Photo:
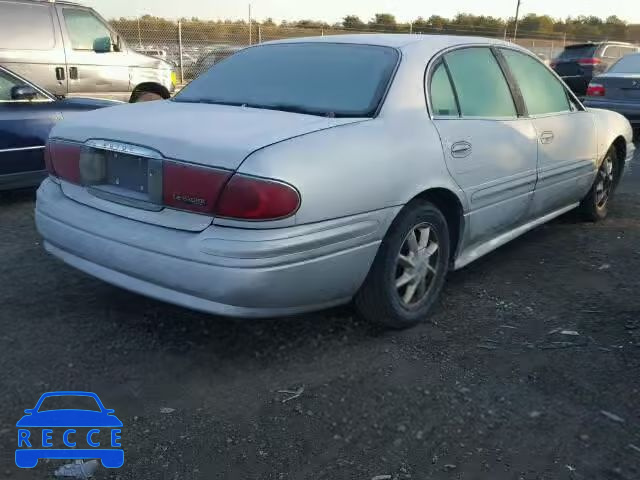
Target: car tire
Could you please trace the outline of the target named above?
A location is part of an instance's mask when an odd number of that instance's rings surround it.
[[[605,219],[608,213],[608,207],[618,182],[619,176],[619,162],[616,149],[612,146],[608,151],[599,168],[593,183],[586,197],[582,200],[579,208],[583,218],[587,221],[595,222]]]
[[[131,98],[130,103],[136,103],[154,101],[161,100],[164,98],[160,94],[152,92],[144,91],[134,92]]]
[[[449,264],[450,240],[447,222],[441,211],[430,202],[419,200],[407,205],[394,221],[382,242],[372,266],[365,281],[355,298],[356,308],[365,319],[382,326],[393,329],[403,329],[411,327],[421,322],[426,318],[440,294],[443,287]]]

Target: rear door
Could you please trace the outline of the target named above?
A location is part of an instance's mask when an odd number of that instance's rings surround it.
[[[592,183],[596,164],[597,150],[596,127],[591,114],[572,101],[563,84],[542,64],[532,56],[516,50],[501,48],[500,51],[518,86],[529,117],[537,133],[538,167],[538,177],[533,204],[534,214],[539,217],[578,202],[583,198]]]
[[[530,206],[536,179],[536,162],[537,156],[536,133],[529,119],[520,117],[507,80],[492,50],[486,47],[471,47],[456,50],[446,53],[432,71],[429,86],[432,116],[441,138],[448,170],[464,192],[469,202],[469,236],[466,240],[469,245],[481,243],[528,221],[530,217]]]
[[[71,95],[115,94],[120,99],[125,99],[123,95],[130,91],[130,76],[128,62],[128,55],[123,51],[118,51],[118,35],[99,17],[90,9],[79,7],[59,4],[56,6],[63,29],[68,70],[68,88]],[[101,43],[106,41],[111,44],[109,51],[98,53],[95,48]]]
[[[45,169],[43,155],[45,143],[49,133],[55,122],[62,117],[55,107],[55,102],[43,92],[32,100],[17,100],[13,98],[11,90],[26,83],[19,78],[0,68],[0,189],[18,185],[18,175],[40,172]]]

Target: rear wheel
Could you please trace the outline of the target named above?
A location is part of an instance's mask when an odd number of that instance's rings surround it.
[[[362,316],[371,321],[390,328],[401,329],[416,325],[425,319],[438,297],[443,286],[448,268],[450,245],[448,225],[445,218],[438,208],[429,202],[417,201],[406,206],[391,226],[381,245],[368,276],[356,297],[356,306]]]
[[[599,169],[593,184],[588,194],[582,201],[580,205],[580,209],[586,220],[594,222],[604,219],[608,213],[608,206],[615,189],[619,175],[619,163],[616,149],[612,146],[607,153]]]

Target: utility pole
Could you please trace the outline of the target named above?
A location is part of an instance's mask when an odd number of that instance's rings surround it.
[[[521,0],[517,0],[517,5],[515,19],[514,33],[513,38],[514,43],[517,37],[518,25],[519,15],[519,11],[521,3]]]
[[[249,45],[252,45],[252,21],[251,4],[249,4],[248,9],[248,15],[249,35]]]

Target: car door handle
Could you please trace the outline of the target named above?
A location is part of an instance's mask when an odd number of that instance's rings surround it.
[[[65,78],[65,71],[63,67],[56,67],[55,69],[56,79],[59,80],[64,80]]]
[[[76,67],[70,67],[69,70],[69,78],[75,80],[79,79],[78,78],[78,68]]]
[[[554,135],[553,132],[547,131],[548,132],[543,132],[540,137],[540,140],[542,144],[548,144],[552,143],[554,139]]]
[[[472,151],[472,147],[470,143],[463,141],[457,142],[452,145],[451,150],[451,156],[458,158],[462,158],[468,156]]]

